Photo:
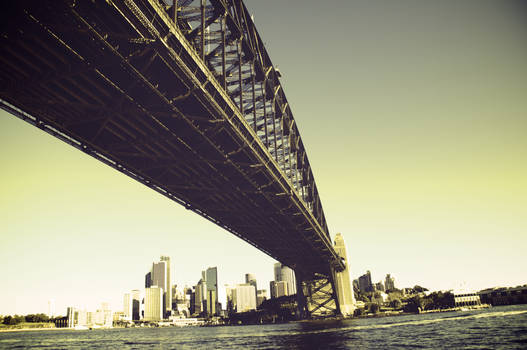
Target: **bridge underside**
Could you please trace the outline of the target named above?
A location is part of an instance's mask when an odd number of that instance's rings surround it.
[[[182,19],[172,22],[166,8],[154,0],[132,1],[40,1],[6,2],[1,5],[0,105],[4,109],[122,172],[224,228],[305,276],[304,280],[317,280],[318,273],[330,277],[333,270],[342,268],[342,263],[332,247],[311,172],[298,157],[298,145],[286,142],[282,131],[282,164],[275,132],[273,146],[267,133],[267,113],[264,117],[265,135],[257,127],[256,111],[252,126],[240,110],[244,109],[243,91],[237,101],[229,90],[225,70],[222,81],[191,44],[196,37],[187,21],[187,36],[181,33]],[[273,126],[286,124],[284,113],[279,114],[275,104],[277,91],[269,106]],[[266,91],[272,87],[265,76],[262,81],[264,112]],[[262,80],[253,67],[253,79]],[[226,6],[232,2],[215,1]],[[210,16],[215,12],[201,10]]]

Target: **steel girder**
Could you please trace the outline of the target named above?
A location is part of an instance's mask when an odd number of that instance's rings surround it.
[[[321,203],[306,152],[279,80],[280,73],[274,68],[244,4],[240,0],[178,1],[170,7],[156,0],[100,1],[86,2],[64,1],[31,1],[2,4],[2,37],[0,105],[5,109],[141,182],[219,225],[296,270],[306,273],[328,273],[333,268],[342,269],[342,263],[332,247]]]

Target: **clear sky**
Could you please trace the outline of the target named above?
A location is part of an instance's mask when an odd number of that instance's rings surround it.
[[[309,156],[332,236],[341,231],[347,244],[353,279],[369,269],[375,282],[391,272],[399,288],[419,284],[432,289],[478,289],[500,285],[509,286],[527,283],[527,85],[527,7],[523,1],[495,0],[305,1],[245,0],[272,59],[282,72],[282,82]],[[116,310],[122,308],[122,293],[144,286],[144,276],[153,261],[161,255],[172,256],[173,279],[178,285],[195,284],[205,268],[218,265],[219,285],[243,282],[245,272],[255,273],[261,288],[268,289],[274,261],[234,236],[140,184],[3,111],[0,116],[0,269],[3,283],[0,292],[0,314],[46,312],[48,299],[55,299],[59,314],[69,305],[94,308],[102,301],[110,301]]]

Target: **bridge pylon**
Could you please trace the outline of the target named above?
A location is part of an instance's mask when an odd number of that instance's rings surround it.
[[[308,276],[297,275],[297,301],[299,316],[302,319],[315,319],[342,316],[337,290],[335,283],[335,272],[331,267],[330,272],[326,274],[318,273]]]

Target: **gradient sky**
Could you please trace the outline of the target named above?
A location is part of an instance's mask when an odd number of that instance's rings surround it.
[[[346,240],[353,279],[369,269],[375,282],[391,272],[400,288],[417,284],[433,289],[478,289],[500,285],[509,286],[527,283],[527,78],[527,7],[523,1],[501,0],[307,1],[245,0],[272,59],[282,72],[282,83],[306,146],[332,236],[340,231]],[[161,255],[171,255],[175,281],[178,285],[195,284],[206,267],[218,265],[219,285],[243,282],[245,272],[255,273],[261,288],[268,289],[274,260],[225,231],[140,184],[3,111],[0,116],[0,269],[3,282],[0,291],[0,314],[47,312],[47,300],[55,299],[58,313],[63,313],[68,304],[93,309],[102,301],[110,301],[116,310],[122,308],[122,293],[144,286],[144,276],[153,261]]]

